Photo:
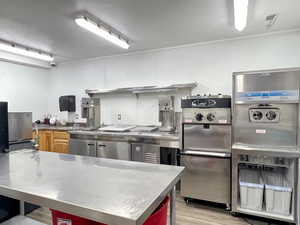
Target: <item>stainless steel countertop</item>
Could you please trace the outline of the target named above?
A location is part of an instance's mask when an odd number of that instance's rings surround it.
[[[140,138],[140,137],[144,138],[157,139],[162,140],[179,141],[179,135],[177,134],[172,134],[165,132],[153,131],[155,132],[135,132],[131,131],[125,132],[115,132],[95,131],[88,131],[78,130],[76,131],[69,131],[70,134],[88,136],[93,136],[120,137],[126,137],[130,138],[130,137],[134,138],[136,137]]]
[[[82,135],[94,135],[109,136],[113,137],[118,136],[123,136],[140,137],[161,139],[166,140],[170,140],[179,141],[179,134],[174,133],[162,132],[158,131],[148,132],[136,132],[132,131],[124,132],[110,132],[95,130],[84,130],[84,128],[74,128],[71,126],[56,126],[42,125],[38,125],[38,129],[43,130],[62,130],[67,131],[71,134]]]
[[[185,168],[181,167],[116,160],[71,155],[48,152],[43,152],[31,150],[23,150],[0,155],[0,194],[35,204],[54,209],[111,225],[141,225],[161,202],[179,180]]]
[[[59,125],[57,126],[53,125],[39,124],[38,127],[39,130],[58,130],[65,131],[69,131],[75,129],[71,126],[59,126]],[[34,131],[34,126],[33,129]]]

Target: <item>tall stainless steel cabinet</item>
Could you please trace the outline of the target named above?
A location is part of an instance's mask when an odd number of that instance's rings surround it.
[[[276,70],[233,73],[233,123],[232,168],[232,209],[234,212],[247,214],[299,224],[299,159],[300,155],[299,146],[299,99],[300,69],[288,69],[284,70]]]

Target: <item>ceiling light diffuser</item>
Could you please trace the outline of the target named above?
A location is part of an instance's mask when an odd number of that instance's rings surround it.
[[[127,41],[120,37],[121,36],[117,34],[112,31],[109,30],[95,22],[86,17],[82,16],[81,17],[77,17],[75,20],[76,24],[85,29],[91,32],[120,47],[126,49],[128,49],[130,46]]]
[[[39,50],[35,50],[28,48],[20,46],[22,45],[18,46],[19,45],[4,42],[0,42],[0,50],[7,52],[24,56],[40,60],[45,61],[52,62],[54,59],[52,55],[41,52],[37,51]]]
[[[248,8],[248,0],[234,0],[234,12],[235,28],[239,31],[243,31],[247,24]]]

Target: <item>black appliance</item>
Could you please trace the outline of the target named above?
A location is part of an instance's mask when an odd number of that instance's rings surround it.
[[[76,110],[76,97],[73,95],[69,95],[65,96],[60,96],[59,99],[59,103],[60,111],[62,111],[75,112]]]
[[[0,102],[0,154],[6,154],[7,151],[9,147],[8,126],[8,103],[6,102]],[[12,199],[4,196],[0,196],[0,223],[13,217],[19,214],[20,212],[20,205],[18,200]]]
[[[0,102],[0,150],[1,152],[5,152],[9,147],[8,127],[8,103],[6,102]]]

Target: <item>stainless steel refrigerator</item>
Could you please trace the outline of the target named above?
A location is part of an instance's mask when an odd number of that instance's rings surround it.
[[[33,148],[32,139],[32,113],[30,112],[9,112],[8,115],[9,140],[9,151],[24,149],[31,149]]]

